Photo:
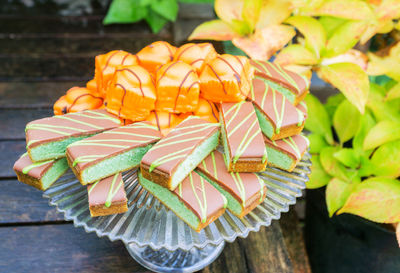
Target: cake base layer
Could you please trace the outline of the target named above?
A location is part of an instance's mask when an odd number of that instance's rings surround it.
[[[258,160],[244,160],[246,159],[240,160],[240,159],[234,163],[233,161],[229,162],[229,166],[228,168],[229,172],[261,172],[265,170],[267,164],[266,160],[264,163],[257,159]]]
[[[89,206],[90,213],[92,217],[103,216],[111,215],[116,214],[125,213],[127,210],[128,212],[127,202],[113,202],[110,207],[106,207],[105,205],[101,205]]]

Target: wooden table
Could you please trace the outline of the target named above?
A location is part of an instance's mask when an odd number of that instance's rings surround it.
[[[24,127],[28,121],[52,115],[52,103],[69,88],[75,85],[82,85],[93,76],[95,55],[110,50],[119,48],[134,52],[152,41],[161,39],[171,41],[186,31],[191,20],[197,23],[208,17],[200,14],[197,19],[183,14],[176,24],[165,29],[158,35],[151,34],[145,24],[104,27],[101,23],[104,12],[104,7],[95,6],[91,15],[77,15],[70,17],[61,17],[57,15],[60,11],[58,6],[35,7],[35,13],[31,13],[29,9],[15,1],[10,2],[0,8],[0,181],[0,272],[149,272],[130,257],[122,242],[111,242],[106,238],[98,238],[95,233],[86,234],[82,228],[76,228],[42,198],[42,192],[18,182],[12,168],[14,162],[25,150]],[[227,244],[221,256],[202,272],[310,272],[299,223],[293,209],[279,221],[274,221],[270,227],[261,229],[259,233],[251,233],[247,239],[239,239],[231,244]],[[179,26],[184,26],[186,30],[182,30]]]

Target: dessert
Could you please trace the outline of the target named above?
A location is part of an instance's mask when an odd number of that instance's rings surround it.
[[[86,110],[92,110],[104,107],[103,106],[103,98],[92,93],[89,89],[82,87],[73,87],[67,91],[65,95],[60,97],[55,103],[53,107],[55,115],[61,115],[69,113],[78,112]]]
[[[309,81],[303,76],[297,73],[287,70],[283,68],[279,65],[269,62],[251,60],[250,63],[255,69],[255,75],[264,78],[271,87],[276,90],[283,94],[290,102],[296,105],[305,98],[308,92],[309,86]]]
[[[64,158],[53,160],[49,160],[41,162],[33,163],[29,157],[27,153],[25,153],[16,161],[13,168],[16,174],[19,181],[26,184],[34,187],[40,190],[45,190],[49,188],[55,181],[67,171],[68,165],[66,159]]]
[[[250,90],[251,84],[251,80],[253,76],[253,69],[250,65],[249,61],[246,57],[223,54],[206,63],[204,68],[200,76],[201,94],[203,98],[213,102],[238,102],[245,99]]]
[[[120,65],[134,65],[138,63],[136,56],[124,51],[120,50],[116,50],[100,55],[96,56],[95,61],[95,76],[97,89],[99,93],[102,97],[105,97],[107,92],[108,86],[114,74],[116,67]]]
[[[155,87],[150,75],[145,69],[137,65],[130,66],[117,66],[112,80],[107,91],[107,110],[112,113],[122,118],[131,120],[132,121],[141,121],[146,119],[146,118],[155,107],[156,95]]]
[[[86,88],[93,94],[99,94],[98,92],[96,80],[94,77],[93,79],[87,82],[86,84]]]
[[[123,213],[128,210],[126,193],[124,187],[124,182],[122,178],[121,173],[116,174],[108,177],[101,180],[99,180],[92,184],[87,186],[88,196],[88,200],[90,213],[92,217]]]
[[[67,148],[66,154],[70,167],[83,185],[89,184],[119,172],[122,172],[138,166],[144,154],[149,150],[152,145],[160,139],[161,135],[157,128],[146,122],[139,122],[114,129],[71,144]]]
[[[185,178],[209,153],[215,149],[218,144],[219,134],[219,124],[207,122],[197,117],[190,116],[176,127],[165,137],[155,145],[146,153],[141,162],[141,170],[143,177],[171,190],[175,190],[178,186]]]
[[[308,115],[308,109],[306,103],[303,101],[302,101],[296,106],[297,108],[297,109],[301,111],[301,113],[302,111],[304,115],[304,119],[307,119]]]
[[[171,113],[162,111],[152,111],[148,117],[146,118],[146,122],[147,121],[154,126],[156,126],[163,136],[165,136],[175,127],[181,122],[184,120],[181,117],[176,114]]]
[[[197,107],[200,89],[199,80],[195,70],[189,65],[181,61],[174,62],[170,62],[162,66],[157,70],[156,77],[157,100],[155,106],[157,111],[167,111],[173,113],[180,113],[193,112]]]
[[[146,69],[152,74],[155,75],[158,68],[162,65],[172,61],[174,55],[176,51],[176,47],[175,47],[164,41],[157,41],[145,47],[136,54],[137,59],[139,64]]]
[[[304,114],[289,102],[282,94],[271,87],[262,79],[256,76],[253,80],[253,87],[248,97],[253,102],[262,132],[272,140],[275,140],[298,134],[303,130],[305,120]]]
[[[243,101],[238,103],[222,103],[221,106],[220,116],[221,128],[221,137],[224,148],[227,168],[231,172],[259,172],[265,170],[267,162],[267,155],[264,142],[263,137],[255,111],[252,103]]]
[[[187,43],[178,48],[174,56],[174,61],[180,60],[190,65],[195,68],[196,72],[200,75],[206,63],[213,59],[218,55],[211,43],[201,43],[197,44],[191,43]]]
[[[307,149],[309,145],[308,139],[303,135],[299,134],[294,136],[274,141],[271,140],[266,137],[264,139],[267,148],[268,156],[268,165],[282,169],[290,172],[295,168],[297,164],[301,159]]]
[[[224,196],[216,189],[208,183],[205,179],[195,172],[190,172],[186,178],[179,185],[173,192],[164,187],[145,178],[139,173],[139,181],[141,185],[163,203],[167,207],[192,228],[198,232],[211,223],[224,213],[227,202]]]
[[[193,114],[207,121],[212,122],[219,122],[219,112],[217,108],[214,103],[200,97],[199,100],[197,107],[194,111]]]
[[[101,109],[97,110],[91,110],[39,119],[28,123],[25,130],[28,154],[33,162],[42,161],[63,157],[65,156],[65,151],[67,146],[74,142],[113,128],[120,126],[121,122],[118,118],[113,115],[108,113],[105,109]]]
[[[266,186],[260,177],[255,173],[246,173],[230,172],[226,169],[224,156],[225,155],[218,151],[214,151],[198,165],[196,170],[200,175],[204,177],[219,191],[224,195],[227,200],[227,209],[237,216],[242,217],[246,215],[264,200],[266,195]]]

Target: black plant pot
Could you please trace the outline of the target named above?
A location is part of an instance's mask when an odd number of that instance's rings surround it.
[[[313,273],[361,273],[368,272],[391,273],[400,272],[400,249],[396,241],[395,233],[382,226],[353,215],[345,214],[329,218],[327,211],[325,200],[325,189],[319,189],[317,190],[307,190],[306,199],[306,214],[305,235],[306,245]]]

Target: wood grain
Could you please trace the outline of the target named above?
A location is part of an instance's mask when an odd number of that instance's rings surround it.
[[[16,177],[16,175],[12,169],[15,161],[26,151],[26,146],[25,141],[0,141],[0,178],[12,178]]]

